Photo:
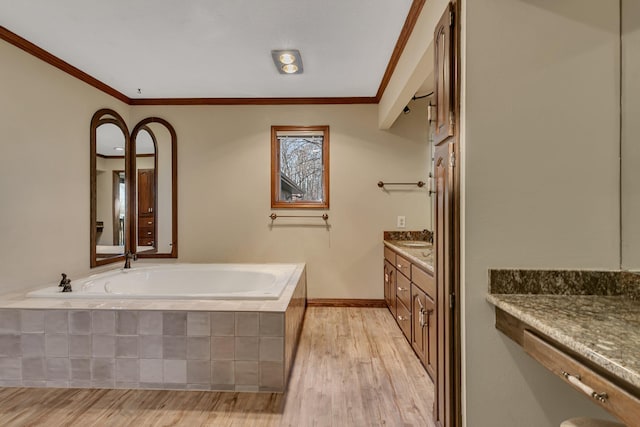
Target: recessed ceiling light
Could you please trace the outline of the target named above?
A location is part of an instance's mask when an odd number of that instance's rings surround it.
[[[292,74],[297,72],[299,67],[294,64],[286,64],[281,67],[284,72],[288,74]]]
[[[295,49],[289,49],[287,50],[272,50],[271,52],[274,63],[280,74],[301,74],[303,71],[302,59],[299,51]]]
[[[279,61],[284,64],[292,64],[294,61],[295,63],[295,57],[293,54],[289,53],[284,53],[279,56]]]

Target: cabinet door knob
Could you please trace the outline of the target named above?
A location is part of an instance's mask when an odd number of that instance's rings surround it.
[[[397,268],[401,268],[399,269],[403,268],[401,264],[397,264]]]
[[[152,225],[152,221],[148,221],[148,225]]]
[[[404,321],[408,320],[408,318],[400,315],[398,315],[398,320],[400,321]]]
[[[398,291],[403,292],[408,290],[408,288],[404,288],[399,286],[397,288]]]

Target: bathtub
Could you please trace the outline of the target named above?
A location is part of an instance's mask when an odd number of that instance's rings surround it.
[[[278,299],[296,268],[296,264],[167,264],[135,267],[128,269],[120,269],[77,279],[72,278],[72,292],[62,293],[61,288],[56,285],[50,286],[27,293],[26,297],[76,299],[80,298],[103,299],[190,299],[207,300],[224,299],[265,300]]]

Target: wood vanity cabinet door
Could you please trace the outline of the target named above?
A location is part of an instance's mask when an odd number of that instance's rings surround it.
[[[444,14],[441,18],[436,27],[434,33],[434,48],[435,58],[434,66],[435,100],[436,104],[435,109],[436,110],[434,123],[435,127],[434,138],[434,143],[438,144],[447,138],[454,135],[454,127],[455,123],[454,119],[453,108],[454,104],[453,99],[454,92],[453,87],[454,82],[453,75],[452,59],[453,55],[453,45],[452,41],[453,33],[453,6],[449,4]]]
[[[388,298],[386,301],[388,307],[395,319],[396,316],[396,269],[392,264],[385,260],[385,274],[388,274],[388,280],[385,284],[386,290],[386,298]]]
[[[426,365],[426,356],[427,344],[424,339],[425,336],[423,327],[424,325],[424,310],[426,299],[426,294],[416,286],[412,284],[412,338],[411,343],[414,350],[424,365]]]
[[[425,335],[423,339],[425,342],[425,360],[424,364],[427,371],[431,378],[435,380],[436,370],[437,342],[436,311],[435,302],[427,295],[425,302],[425,311],[424,318],[425,325],[423,331]]]

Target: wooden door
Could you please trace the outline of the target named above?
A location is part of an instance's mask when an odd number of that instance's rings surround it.
[[[454,135],[455,124],[453,108],[454,108],[454,85],[452,60],[453,56],[453,42],[454,16],[453,7],[450,3],[437,25],[434,32],[434,49],[435,57],[434,68],[435,100],[436,104],[434,143],[437,144],[449,137]]]
[[[434,416],[437,425],[445,427],[453,426],[455,422],[454,412],[455,406],[453,384],[454,373],[453,360],[453,319],[455,300],[454,290],[452,283],[454,269],[453,258],[453,190],[453,169],[455,162],[455,145],[452,138],[450,140],[437,146],[435,152],[434,171],[436,187],[435,216],[435,235],[436,309],[437,352],[436,361],[436,398],[434,404]]]

